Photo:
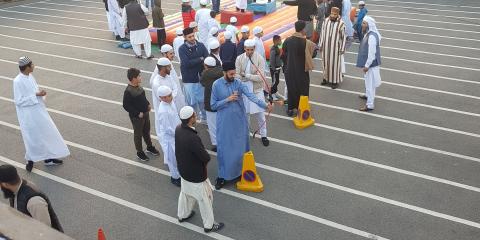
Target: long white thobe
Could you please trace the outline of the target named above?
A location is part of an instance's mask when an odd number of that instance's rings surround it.
[[[232,36],[231,41],[236,44],[237,42],[237,38],[238,30],[235,26],[231,25],[228,25],[225,27],[225,31],[228,31],[232,33]]]
[[[255,36],[254,38],[255,44],[255,52],[256,52],[262,56],[264,60],[265,58],[266,60],[265,54],[265,50],[263,42],[259,37]]]
[[[235,5],[237,8],[242,9],[246,9],[247,7],[247,0],[236,0]]]
[[[175,57],[180,63],[179,51],[178,53],[178,51],[180,46],[184,44],[185,40],[183,36],[176,36],[172,44],[174,49]]]
[[[371,68],[364,74],[365,84],[365,94],[367,97],[367,104],[366,102],[367,107],[373,109],[374,107],[374,100],[375,96],[376,88],[381,85],[380,66],[371,67]],[[375,59],[376,51],[377,40],[374,35],[370,34],[368,40],[369,47],[368,52],[368,57],[364,67],[369,67]]]
[[[67,157],[70,153],[62,137],[47,111],[43,98],[35,95],[39,90],[35,79],[33,75],[25,75],[20,72],[14,80],[14,101],[16,108],[18,120],[26,151],[25,156],[26,160],[35,162],[50,159],[57,159]]]
[[[125,38],[125,29],[123,23],[122,15],[123,9],[120,8],[118,4],[117,0],[108,0],[107,2],[109,10],[108,13],[110,17],[111,22],[113,29],[114,34],[120,36],[121,38]]]
[[[342,17],[342,19],[345,25],[346,29],[346,33],[347,37],[353,37],[354,30],[353,29],[353,25],[350,19],[350,15],[351,7],[352,5],[350,0],[343,0]]]
[[[221,30],[220,24],[216,21],[216,19],[210,17],[210,10],[208,9],[203,8],[198,11],[197,13],[196,18],[196,20],[198,15],[198,22],[199,41],[205,44],[208,44],[207,40],[209,35],[209,30],[214,27],[216,27]]]
[[[151,41],[151,37],[149,32],[148,27],[147,28],[133,31],[130,31],[130,41],[132,45],[136,45],[150,43]],[[128,27],[127,26],[127,19],[126,8],[123,9],[122,18],[122,23],[124,28]],[[149,15],[149,10],[142,4],[140,4],[142,10],[144,11],[145,15]]]
[[[158,127],[157,134],[163,153],[164,159],[164,163],[168,165],[172,178],[178,179],[180,176],[177,167],[175,152],[175,129],[181,122],[173,99],[172,103],[168,103],[161,101],[157,110],[155,114],[155,122]]]
[[[155,96],[156,99],[159,99],[159,96],[157,95],[157,91],[160,86],[168,86],[171,90],[172,88],[172,94],[177,109],[181,109],[185,104],[185,98],[182,90],[178,82],[178,77],[172,75],[172,70],[170,74],[163,77],[162,76],[158,74],[154,79],[151,86],[152,88],[152,96]],[[154,109],[156,104],[154,100]]]

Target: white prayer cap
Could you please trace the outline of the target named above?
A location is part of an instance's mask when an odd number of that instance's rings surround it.
[[[234,36],[233,35],[231,31],[225,31],[224,34],[224,38],[226,39],[230,39]]]
[[[209,30],[209,34],[212,35],[217,34],[219,30],[217,27],[214,27]]]
[[[245,47],[255,47],[255,40],[251,39],[247,39],[246,41],[245,39],[244,46]]]
[[[21,58],[20,56],[18,63],[20,68],[21,67],[28,65],[30,63],[32,63],[31,59],[28,59],[30,58],[26,56],[22,56]]]
[[[364,1],[360,1],[359,0],[358,5],[365,5],[365,2]]]
[[[381,40],[382,37],[378,30],[376,26],[376,21],[371,17],[367,15],[366,15],[363,20],[365,22],[367,22],[368,26],[368,30],[369,32],[373,32],[377,34],[379,40]]]
[[[190,21],[189,28],[193,28],[198,27],[198,24],[194,21],[192,21],[191,23]]]
[[[220,45],[219,41],[215,39],[211,39],[208,44],[209,49],[211,50],[216,49],[220,47]]]
[[[237,18],[233,16],[230,18],[230,23],[236,23],[237,22]]]
[[[194,109],[190,106],[183,106],[185,107],[181,108],[180,113],[179,111],[180,119],[181,119],[185,120],[190,118],[193,114],[194,113]]]
[[[214,58],[212,57],[207,57],[206,59],[205,57],[204,64],[211,67],[215,67],[216,66],[216,62]]]
[[[161,53],[166,53],[172,51],[173,51],[173,47],[172,46],[168,44],[164,44],[163,46],[162,44],[161,50],[160,48]]]
[[[208,4],[208,0],[200,0],[200,4],[203,5],[207,5]]]
[[[157,95],[161,97],[165,97],[170,95],[172,92],[171,88],[167,86],[163,85],[161,86],[157,89]]]
[[[259,26],[255,26],[257,27],[254,27],[252,31],[254,35],[256,35],[262,32],[263,32],[263,28]]]
[[[182,28],[178,28],[177,30],[176,28],[176,35],[179,36],[183,35],[183,29]]]
[[[189,0],[182,0],[183,3],[187,3],[191,1]]]
[[[243,33],[247,33],[249,31],[249,27],[245,25],[243,26],[242,26],[240,31]]]
[[[171,64],[170,60],[168,58],[162,57],[163,58],[159,58],[158,62],[157,60],[157,65],[162,66],[170,66]]]

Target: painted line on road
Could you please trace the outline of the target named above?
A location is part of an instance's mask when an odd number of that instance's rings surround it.
[[[389,25],[402,26],[413,27],[417,28],[430,29],[440,30],[447,31],[455,32],[470,33],[476,34],[480,32],[474,31],[466,30],[447,28],[442,27],[438,27],[419,25],[415,25],[398,23],[386,22],[379,21],[376,23],[381,24]],[[385,16],[374,16],[377,18],[395,18],[393,17]],[[413,20],[408,18],[403,18],[395,17],[396,18],[400,19],[401,20]],[[425,22],[427,20],[420,20],[420,19],[417,21],[423,21]],[[463,25],[470,25],[468,24],[460,24]],[[471,24],[472,25],[476,26],[477,25]],[[450,24],[454,24],[456,23],[452,23]]]
[[[431,34],[422,33],[412,32],[403,31],[386,29],[381,29],[382,32],[393,32],[397,33],[408,34],[424,36],[439,38],[444,38],[460,40],[471,41],[480,42],[480,39],[467,38],[459,37],[448,36]]]
[[[480,14],[480,12],[474,12],[455,10],[450,10],[434,8],[430,8],[414,7],[415,8],[402,6],[396,5],[394,6],[390,5],[386,5],[374,3],[373,6],[386,7],[401,8],[409,10],[415,9],[413,10],[425,10],[442,12],[461,13],[476,14]]]
[[[377,237],[380,239],[387,239],[382,237],[337,223],[326,219],[321,218],[316,216],[279,205],[263,200],[225,189],[216,192],[218,192],[254,203],[279,211],[295,216],[299,217],[328,226],[357,235],[368,238]],[[67,145],[81,149],[89,152],[128,164],[161,174],[166,176],[170,176],[169,172],[162,169],[158,168],[134,161],[109,153],[86,146],[69,141],[65,141]],[[19,126],[2,121],[0,121],[0,125],[20,130]],[[176,225],[184,226],[183,223],[181,225],[176,218],[175,221]],[[15,162],[15,165],[19,165],[22,169],[25,165]],[[188,223],[188,226],[195,228],[199,228],[192,224]],[[36,169],[35,168],[32,172],[41,171]],[[211,236],[209,233],[207,236]]]
[[[448,180],[414,172],[393,167],[390,166],[364,160],[357,158],[328,151],[280,139],[270,137],[271,141],[282,143],[290,146],[300,148],[308,151],[312,151],[318,153],[342,159],[361,164],[399,173],[424,179],[457,187],[476,192],[480,192],[480,188]],[[133,133],[133,130],[123,127],[104,122],[73,114],[68,113],[58,110],[47,108],[48,111],[73,118],[88,122],[107,127],[119,130],[130,133]],[[271,114],[277,117],[282,119],[291,120],[291,118],[274,114]],[[0,95],[0,100],[6,101],[13,102],[13,100],[8,98],[2,97]],[[12,79],[7,77],[0,77],[0,78],[12,81]],[[120,106],[123,104],[120,102],[116,102],[112,103]],[[69,94],[70,91],[62,90],[58,92],[63,92]],[[157,136],[152,134],[151,137],[158,140]],[[39,85],[42,87],[49,89],[49,86]],[[210,154],[216,156],[216,153],[209,151]],[[83,97],[88,96],[88,95],[81,94]],[[315,125],[319,127],[324,127],[321,125]],[[80,94],[76,94],[79,96]]]
[[[21,21],[31,22],[52,25],[60,26],[77,28],[84,29],[99,31],[106,32],[112,32],[108,30],[95,28],[78,26],[75,25],[63,24],[58,23],[46,22],[35,20],[31,20],[18,18],[14,18],[8,17],[0,16],[0,18],[12,20]]]
[[[88,6],[74,5],[69,4],[53,3],[48,1],[44,1],[44,2],[41,3],[44,4],[48,4],[50,5],[65,6],[79,8],[96,9],[105,11],[105,8],[103,7],[92,7]]]
[[[85,19],[66,17],[58,16],[42,14],[32,13],[23,11],[5,10],[0,8],[1,13],[2,12],[17,13],[31,15],[39,16],[56,18],[72,20],[84,21],[102,23],[108,23],[105,21],[93,20],[89,19]]]
[[[87,193],[96,197],[104,199],[108,201],[131,209],[151,216],[164,221],[174,224],[193,231],[212,238],[222,240],[228,240],[233,239],[226,236],[216,233],[205,233],[203,228],[197,226],[193,224],[187,222],[179,223],[177,218],[159,212],[128,201],[88,187],[40,170],[34,168],[31,172],[38,175],[70,187],[83,192]],[[0,156],[0,161],[15,166],[16,168],[24,170],[25,165],[13,160],[7,158],[3,156]],[[19,129],[18,126],[0,121],[1,125],[17,129]]]
[[[106,17],[106,14],[100,14],[84,12],[74,11],[63,10],[51,8],[31,7],[33,6],[24,6],[20,5],[22,6],[16,6],[19,7],[28,8],[32,9],[47,10],[52,11],[56,11],[70,13],[83,14],[88,15],[92,15]]]
[[[438,6],[440,6],[454,8],[479,8],[480,10],[480,7],[479,6],[463,5],[448,5],[431,3],[413,2],[403,1],[387,0],[389,1],[377,0],[371,0],[369,1],[376,2],[395,2],[405,4],[425,5]],[[74,1],[82,1],[80,0],[71,0]]]
[[[419,13],[409,12],[393,11],[383,10],[377,12],[386,13],[390,13],[399,14],[404,15],[402,14],[412,15],[429,16],[436,17],[440,17],[448,19],[456,18],[459,19],[478,20],[480,20],[480,18],[470,17],[459,16],[447,15],[442,15],[427,13]],[[445,22],[450,23],[449,21],[445,21]],[[375,5],[371,5],[369,6],[373,6]],[[371,10],[374,11],[376,10]]]
[[[39,32],[57,35],[61,36],[65,36],[79,38],[94,40],[103,41],[108,42],[117,43],[120,41],[110,39],[98,38],[85,36],[69,34],[53,32],[27,28],[10,26],[6,25],[0,25],[0,27],[15,29],[22,30],[26,30],[34,32]]]

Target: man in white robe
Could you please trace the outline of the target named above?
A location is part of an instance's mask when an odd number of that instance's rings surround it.
[[[174,49],[175,57],[177,60],[178,61],[180,62],[180,59],[178,51],[179,47],[184,44],[185,40],[183,36],[183,29],[181,28],[177,29],[176,30],[176,35],[177,35],[174,39],[172,44]]]
[[[178,83],[178,76],[176,80],[172,75],[172,65],[170,61],[166,58],[162,56],[157,62],[158,73],[153,80],[151,85],[152,89],[152,97],[155,96],[153,101],[154,105],[154,109],[158,109],[159,104],[158,100],[159,96],[155,94],[160,86],[168,86],[172,90],[172,94],[175,101],[174,100],[177,109],[181,109],[185,104],[185,98],[183,93]]]
[[[266,59],[265,54],[265,50],[262,38],[264,33],[263,32],[263,28],[259,26],[255,26],[252,31],[254,35],[253,41],[254,39],[255,43],[255,52],[256,52],[261,55],[263,59]]]
[[[156,132],[163,152],[164,159],[164,163],[167,164],[171,175],[171,183],[179,187],[181,186],[181,182],[179,173],[177,167],[175,152],[175,130],[177,126],[181,123],[176,106],[175,107],[174,100],[172,94],[172,90],[167,86],[160,86],[157,90],[157,96],[159,96],[160,103],[158,108],[155,113],[155,122],[158,127]]]
[[[236,10],[238,11],[245,12],[245,11],[247,8],[247,0],[236,0],[235,2]]]
[[[56,126],[47,112],[44,100],[47,93],[45,90],[40,90],[32,73],[34,69],[34,63],[27,57],[21,57],[19,60],[19,67],[21,71],[13,81],[14,99],[19,124],[26,151],[25,158],[27,161],[26,170],[30,172],[32,170],[34,162],[44,161],[46,165],[56,165],[64,163],[58,158],[64,158],[70,155],[69,150],[66,145]]]
[[[116,37],[116,40],[125,40],[125,28],[123,24],[122,14],[123,10],[123,9],[120,8],[117,0],[107,0],[108,12],[109,18],[111,22],[112,28],[112,30]]]
[[[175,59],[174,50],[172,46],[168,44],[164,44],[160,50],[162,57],[163,57],[167,58],[170,62],[171,63],[170,68],[170,72],[169,74],[171,79],[172,79],[176,82],[178,90],[175,101],[177,106],[177,109],[182,109],[180,108],[186,105],[185,96],[183,90],[183,88],[180,81],[180,77],[177,72],[174,66],[172,61]]]
[[[149,23],[146,17],[149,13],[148,9],[144,5],[140,4],[134,0],[132,0],[123,8],[122,19],[123,27],[129,29],[130,33],[130,42],[137,58],[142,58],[141,44],[143,44],[145,52],[147,59],[151,59],[154,57],[151,53],[151,39],[150,34],[148,29]]]
[[[219,23],[216,19],[216,14],[214,11],[210,11],[210,15],[205,19],[201,19],[199,23],[199,35],[200,39],[199,41],[203,43],[207,46],[208,45],[208,41],[212,34],[211,33],[212,29],[217,29],[217,33],[218,35],[218,30],[222,28],[221,27]]]
[[[362,23],[362,31],[365,35],[360,44],[356,67],[362,68],[363,73],[364,71],[365,89],[365,95],[361,95],[360,98],[366,100],[366,105],[358,110],[362,111],[372,111],[374,108],[374,100],[375,96],[376,88],[380,86],[381,84],[380,67],[381,63],[380,46],[381,36],[377,29],[375,20],[369,16],[365,16]]]
[[[239,39],[238,38],[238,34],[239,30],[238,29],[235,25],[237,24],[237,18],[235,17],[231,17],[230,20],[230,24],[225,27],[225,31],[227,31],[231,32],[232,36],[231,41],[236,44],[237,43]]]
[[[212,11],[208,8],[207,7],[207,3],[209,3],[205,0],[200,0],[200,2],[201,8],[196,12],[195,17],[195,21],[198,25],[198,35],[199,39],[198,40],[203,43],[206,44],[207,38],[208,38],[209,26],[210,13]]]

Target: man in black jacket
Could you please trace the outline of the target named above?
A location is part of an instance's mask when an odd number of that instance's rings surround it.
[[[180,111],[180,117],[182,124],[177,127],[175,133],[175,144],[177,165],[181,178],[181,190],[178,201],[178,216],[179,222],[183,222],[191,218],[196,213],[192,210],[196,202],[198,202],[200,211],[202,218],[205,232],[214,232],[218,231],[224,227],[224,223],[215,223],[212,206],[213,200],[212,186],[207,176],[207,165],[210,160],[210,156],[206,151],[203,144],[194,127],[196,120],[196,115],[193,108],[189,106],[185,106]]]
[[[11,165],[0,165],[0,186],[5,198],[9,200],[11,207],[61,232],[64,232],[58,218],[47,196],[36,189],[34,185],[20,178],[15,167]]]
[[[282,2],[285,3],[283,4],[294,6],[298,6],[297,15],[297,19],[300,20],[304,21],[306,25],[305,30],[307,39],[312,39],[313,33],[313,20],[317,13],[317,7],[315,1],[316,0],[286,0]]]

